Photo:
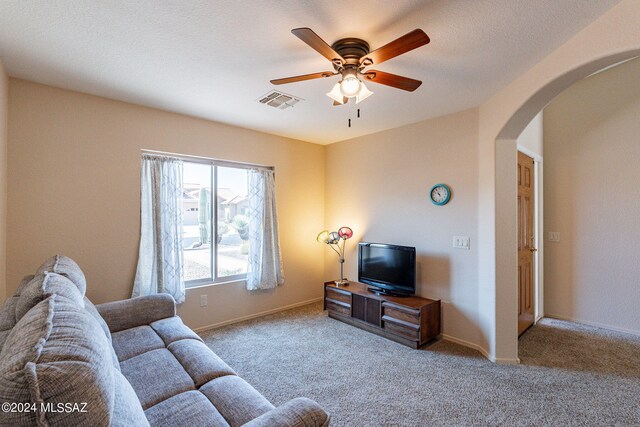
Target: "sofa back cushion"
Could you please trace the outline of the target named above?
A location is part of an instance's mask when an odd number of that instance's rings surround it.
[[[43,300],[55,294],[65,297],[82,308],[84,308],[84,291],[79,290],[77,286],[64,276],[54,273],[47,272],[37,274],[22,290],[18,298],[15,310],[16,323],[33,307]]]
[[[111,343],[112,339],[110,331],[108,326],[105,321],[99,313],[97,309],[93,303],[85,296],[84,299],[84,305],[85,309],[91,316],[95,318],[100,325],[110,343]]]
[[[112,344],[112,337],[108,326],[105,321],[99,313],[97,309],[93,303],[85,296],[84,299],[84,308],[87,312],[90,315],[97,321],[105,335],[108,341],[111,346],[111,352],[113,364],[115,368],[119,371],[121,370],[119,363],[118,358]]]
[[[0,310],[0,352],[9,333],[16,323],[15,311],[19,295],[24,288],[34,277],[32,274],[24,277],[14,295],[6,300],[3,306]]]
[[[0,425],[109,425],[114,410],[115,370],[112,361],[111,346],[97,321],[76,301],[57,294],[53,294],[37,304],[25,314],[11,331],[0,354],[0,402],[35,403],[35,411],[19,412],[0,412]],[[48,405],[62,404],[73,404],[83,412],[60,412],[43,410]]]
[[[70,258],[63,255],[55,255],[43,262],[36,272],[36,275],[47,272],[59,274],[66,277],[76,285],[84,297],[86,290],[86,280],[84,274],[76,262]]]

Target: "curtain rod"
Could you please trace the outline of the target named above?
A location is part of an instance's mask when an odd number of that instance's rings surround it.
[[[188,155],[176,153],[160,151],[156,150],[142,149],[142,154],[155,154],[175,157],[182,160],[196,163],[211,164],[226,167],[238,167],[250,169],[274,170],[274,166],[267,166],[243,162],[231,161],[217,159],[200,156]]]

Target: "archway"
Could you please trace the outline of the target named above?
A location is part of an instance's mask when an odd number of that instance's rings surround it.
[[[539,111],[559,94],[574,83],[606,67],[640,55],[640,9],[634,0],[627,0],[620,3],[483,105],[480,109],[479,208],[479,303],[479,323],[484,335],[483,346],[492,360],[498,363],[518,363],[517,308],[517,265],[516,249],[517,245],[516,166],[517,149],[516,138]]]

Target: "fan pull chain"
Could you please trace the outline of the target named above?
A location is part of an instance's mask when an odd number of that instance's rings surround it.
[[[348,123],[348,127],[351,128],[351,106],[349,106],[349,114]],[[360,110],[358,107],[357,112],[357,118],[360,118]]]

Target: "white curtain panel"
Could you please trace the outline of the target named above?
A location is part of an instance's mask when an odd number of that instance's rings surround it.
[[[279,244],[275,194],[275,185],[274,172],[270,170],[253,170],[249,170],[249,242],[247,284],[247,290],[271,289],[284,284],[284,277]]]
[[[182,224],[183,162],[179,159],[169,157],[143,154],[141,172],[141,232],[138,262],[132,297],[162,293],[171,294],[178,304],[185,301],[182,243]]]

